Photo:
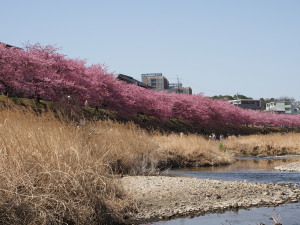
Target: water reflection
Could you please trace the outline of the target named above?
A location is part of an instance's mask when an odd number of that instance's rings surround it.
[[[225,166],[207,167],[193,168],[183,169],[179,170],[183,172],[186,171],[209,172],[232,172],[237,171],[257,169],[265,171],[274,171],[274,167],[300,161],[300,157],[279,158],[275,157],[277,158],[241,158],[234,163],[230,165]]]
[[[288,158],[280,157],[269,157],[267,158],[242,158],[232,165],[217,167],[196,168],[170,171],[172,173],[195,177],[222,180],[231,180],[233,181],[246,180],[250,182],[273,183],[297,183],[300,185],[300,172],[282,172],[274,170],[274,167],[300,161],[300,157],[286,157]],[[218,225],[256,225],[261,223],[268,224],[274,224],[269,218],[278,214],[281,218],[282,224],[299,225],[299,221],[300,203],[295,203],[293,204],[286,204],[276,207],[270,207],[252,208],[248,210],[240,210],[236,212],[231,211],[221,214],[210,214],[194,218],[189,218],[179,219],[165,222],[153,223],[156,225],[191,225],[195,224]]]
[[[192,218],[184,218],[163,222],[152,223],[155,225],[194,225],[198,224],[213,225],[257,225],[261,223],[266,224],[275,224],[269,218],[273,216],[281,217],[281,223],[287,225],[299,225],[299,221],[300,203],[295,203],[293,204],[286,204],[276,207],[268,207],[254,208],[247,210],[240,210],[237,212],[230,211],[222,214],[211,214],[203,216]]]
[[[274,167],[294,162],[300,161],[300,158],[276,159],[278,158],[268,158],[266,159],[255,159],[239,160],[235,163],[231,165],[219,167],[192,168],[179,170],[169,171],[172,173],[205,179],[211,179],[233,181],[242,181],[266,183],[296,183],[300,184],[299,173],[295,172],[281,172],[273,169]]]

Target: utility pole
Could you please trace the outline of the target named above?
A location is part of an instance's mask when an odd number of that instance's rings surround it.
[[[236,96],[236,100],[239,100],[239,96],[238,98],[239,93],[237,92],[235,96]]]
[[[180,93],[179,84],[180,83],[178,75],[177,76],[177,93]]]

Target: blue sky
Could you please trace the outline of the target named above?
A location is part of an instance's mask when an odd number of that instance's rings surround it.
[[[114,0],[25,0],[0,0],[0,41],[17,46],[21,46],[27,42],[33,44],[38,42],[44,45],[52,44],[62,48],[61,53],[65,54],[72,58],[86,59],[89,64],[106,64],[112,72],[129,75],[139,80],[142,73],[161,73],[168,78],[170,82],[176,82],[177,75],[185,86],[191,86],[194,94],[203,93],[207,96],[218,95],[232,95],[238,93],[255,98],[267,98],[285,96],[293,97],[300,101],[300,0],[294,0]]]

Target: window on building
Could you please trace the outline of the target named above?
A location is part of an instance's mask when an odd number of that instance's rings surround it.
[[[151,79],[151,85],[152,87],[156,87],[156,79]]]

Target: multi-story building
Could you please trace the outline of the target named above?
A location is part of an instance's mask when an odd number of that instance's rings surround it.
[[[141,77],[143,83],[157,90],[163,90],[170,93],[177,93],[188,94],[192,94],[192,89],[189,87],[184,87],[183,88],[182,83],[178,82],[179,83],[169,83],[169,81],[161,74],[163,73],[150,73],[148,74],[142,74]]]
[[[192,89],[189,87],[184,87],[183,88],[182,83],[178,82],[179,83],[170,83],[169,85],[169,89],[167,89],[167,92],[172,93],[178,93],[187,94],[191,95],[192,93]]]
[[[299,105],[297,105],[294,101],[288,100],[279,100],[281,101],[277,101],[266,103],[266,111],[269,112],[277,113],[290,114],[299,114]]]
[[[141,77],[143,83],[149,86],[150,86],[155,89],[161,90],[168,89],[169,85],[169,81],[161,74],[163,73],[149,73],[147,74],[142,74]]]
[[[244,109],[261,110],[261,104],[260,100],[246,99],[236,99],[238,100],[234,100],[228,101],[232,104]]]

